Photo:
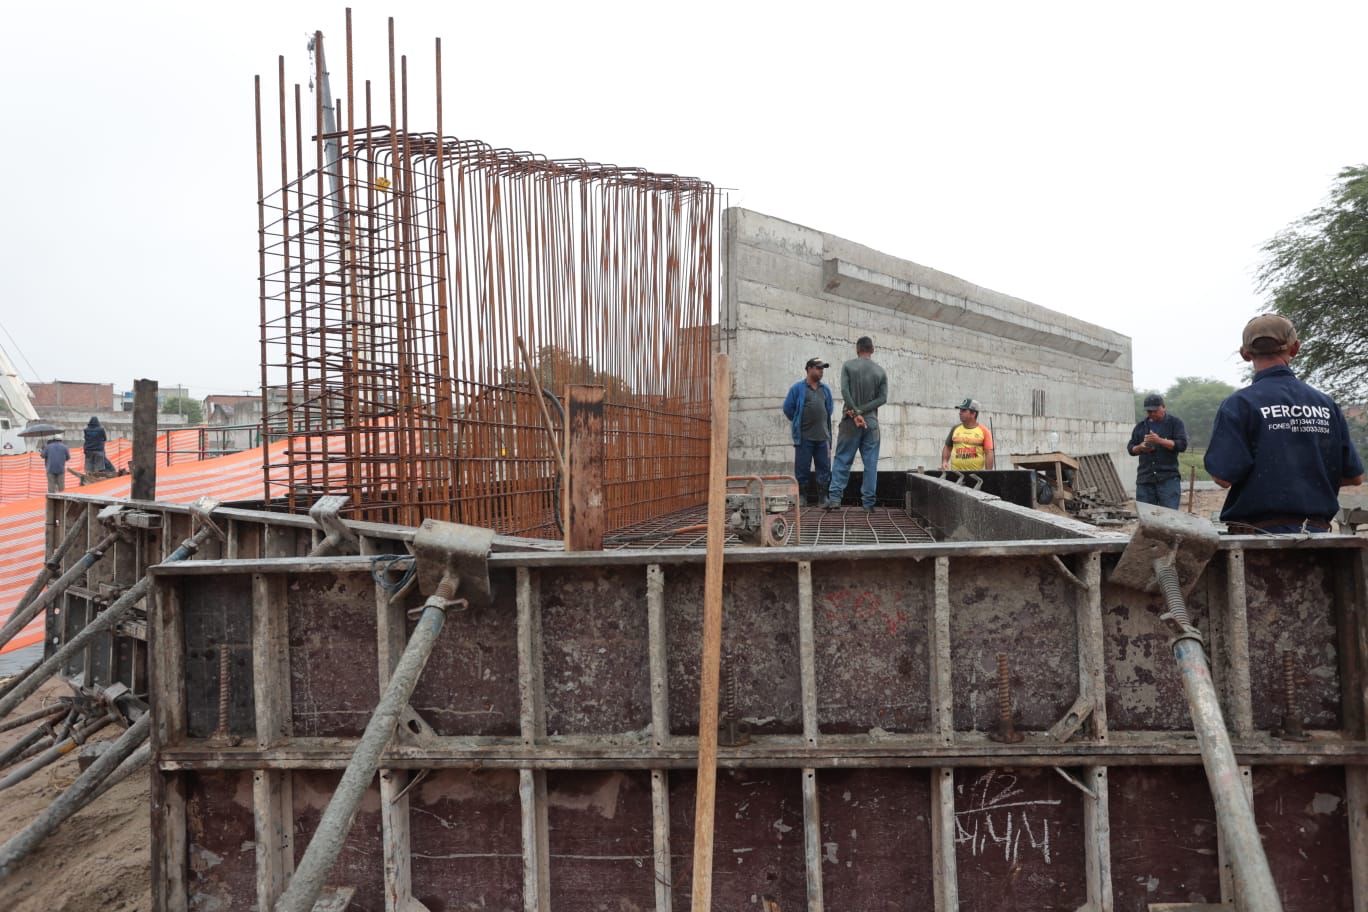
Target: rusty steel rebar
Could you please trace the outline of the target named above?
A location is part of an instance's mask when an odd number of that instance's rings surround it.
[[[1005,743],[1019,743],[1024,739],[1024,735],[1015,729],[1012,708],[1012,696],[1008,656],[1004,653],[997,653],[996,658],[997,671],[996,700],[998,713],[996,727],[989,735],[993,740]]]
[[[1273,733],[1278,739],[1290,741],[1306,741],[1311,739],[1305,731],[1300,710],[1298,706],[1297,675],[1294,655],[1289,650],[1281,653],[1281,692],[1282,714],[1281,727]]]
[[[359,83],[352,69],[352,28],[348,17],[345,81],[333,130],[319,90],[310,112],[296,83],[291,106],[283,65],[279,66],[276,118],[264,116],[257,88],[263,467],[267,497],[299,512],[323,494],[346,494],[352,517],[416,525],[423,518],[459,521],[510,534],[558,537],[555,521],[564,474],[546,440],[541,387],[561,396],[568,384],[593,384],[605,387],[603,489],[608,529],[620,528],[705,502],[710,418],[708,368],[718,292],[719,197],[714,185],[692,178],[505,149],[444,134],[440,41],[434,46],[435,134],[410,126],[408,57],[397,52],[393,21],[389,23],[388,80],[378,124],[369,81]],[[268,189],[264,151],[279,140],[280,186]],[[325,79],[323,35],[314,35],[313,85]],[[524,338],[537,371],[530,377],[515,347]],[[269,443],[288,438],[283,452]]]

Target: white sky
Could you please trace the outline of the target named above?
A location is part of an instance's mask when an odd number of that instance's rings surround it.
[[[358,76],[384,82],[385,17],[393,14],[414,85],[430,85],[432,38],[443,37],[447,133],[560,157],[575,156],[699,176],[731,189],[730,202],[826,231],[1131,335],[1137,387],[1164,387],[1179,375],[1207,375],[1239,383],[1238,330],[1260,305],[1252,280],[1262,241],[1321,201],[1339,168],[1368,160],[1362,49],[1368,4],[1021,3],[749,4],[354,3]],[[109,381],[124,389],[136,375],[189,385],[195,394],[253,390],[259,381],[253,75],[261,74],[270,99],[278,53],[292,81],[308,82],[307,34],[324,30],[336,94],[342,87],[343,3],[180,3],[29,3],[8,5],[0,38],[3,199],[0,340],[28,378]],[[410,126],[431,130],[430,105],[415,88]]]

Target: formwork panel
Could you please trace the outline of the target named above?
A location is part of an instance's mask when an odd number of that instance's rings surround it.
[[[734,668],[737,712],[752,725],[753,734],[789,734],[802,732],[796,567],[795,563],[737,565],[728,569],[724,580],[723,675]],[[664,570],[671,729],[673,734],[696,734],[698,722],[704,567],[700,565],[671,565]]]
[[[892,732],[920,732],[930,728],[930,704],[927,684],[930,676],[929,639],[933,562],[845,562],[816,562],[812,569],[814,630],[818,716],[823,733],[840,734],[866,732],[876,728]],[[862,643],[862,649],[850,651],[850,642]]]
[[[1039,912],[1043,910],[1073,911],[1087,902],[1083,822],[1082,793],[1050,769],[991,769],[955,771],[955,839],[961,912]]]
[[[1150,903],[1221,903],[1215,810],[1203,770],[1199,767],[1118,767],[1110,770],[1111,850],[1113,891],[1116,912],[1148,912]]]
[[[206,738],[217,729],[221,686],[227,685],[228,706],[227,731],[245,737],[255,733],[255,708],[252,654],[253,643],[251,577],[243,575],[211,579],[188,577],[176,582],[180,588],[186,653],[184,661],[186,714],[186,734],[192,738]],[[229,658],[228,680],[221,681],[220,650],[227,650]]]
[[[1107,585],[1102,590],[1102,610],[1106,660],[1105,664],[1108,723],[1115,730],[1191,731],[1191,725],[1185,693],[1171,651],[1171,632],[1159,618],[1166,611],[1161,595]],[[1193,623],[1201,630],[1210,630],[1205,586],[1198,585],[1187,600]]]
[[[724,769],[718,771],[715,808],[716,830],[713,855],[712,906],[716,909],[760,909],[760,899],[770,897],[783,910],[806,908],[801,770]],[[691,901],[693,825],[697,777],[691,772],[671,772],[670,783],[671,843],[675,909],[688,909]]]
[[[356,891],[346,912],[385,912],[385,894],[380,796],[378,785],[373,782],[364,795],[337,859],[324,884],[351,886]],[[296,771],[292,775],[295,865],[299,864],[341,777],[341,772],[323,771]]]
[[[291,704],[294,734],[298,736],[333,737],[360,736],[379,698],[377,630],[374,585],[368,575],[323,573],[298,574],[287,586]]]
[[[998,716],[997,691],[997,653],[1007,655],[1017,728],[1046,730],[1067,711],[1078,695],[1079,683],[1075,588],[1046,557],[979,561],[951,561],[949,586],[954,718],[956,730],[991,731]]]
[[[522,865],[518,771],[514,770],[474,770],[436,769],[409,792],[412,894],[431,910],[483,909],[506,910],[522,909]]]
[[[648,910],[654,907],[652,806],[651,777],[648,771],[554,771],[546,774],[550,856],[550,884],[556,910],[567,912],[595,912],[606,907],[615,910]]]
[[[539,583],[547,725],[549,734],[622,733],[644,729],[650,721],[650,701],[647,639],[646,582],[644,567],[613,568],[560,568],[539,573]]]
[[[923,912],[934,907],[934,892],[930,818],[930,780],[927,770],[820,770],[816,776],[821,810],[822,868],[824,898],[827,909],[869,912]]]
[[[1350,864],[1349,831],[1344,770],[1340,767],[1265,767],[1254,772],[1254,810],[1274,881],[1283,901],[1283,912],[1353,912],[1352,880],[1344,875]]]
[[[449,612],[411,699],[411,704],[438,735],[516,735],[519,730],[518,654],[513,572],[493,573],[494,602],[486,606],[473,605],[463,610]],[[418,621],[411,619],[407,625],[410,634]]]
[[[1250,675],[1255,728],[1266,730],[1281,726],[1283,699],[1283,653],[1291,653],[1298,709],[1307,728],[1338,729],[1342,724],[1340,674],[1332,554],[1291,550],[1271,552],[1247,551],[1245,560],[1249,631]]]
[[[191,910],[226,910],[247,909],[256,898],[252,772],[235,772],[186,773],[186,840],[188,852],[188,880]]]

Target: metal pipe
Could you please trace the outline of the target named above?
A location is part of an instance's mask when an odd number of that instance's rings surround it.
[[[28,606],[20,605],[0,630],[0,649],[4,646],[53,601],[80,578],[96,563],[103,558],[106,551],[118,537],[118,533],[110,533],[103,538],[81,558],[49,588],[36,598]]]
[[[53,732],[49,723],[38,726],[32,731],[0,753],[0,769],[3,769],[24,756],[25,752],[45,738],[52,736]]]
[[[59,703],[0,723],[0,732],[5,732],[32,722],[67,713],[71,708],[68,704]]]
[[[91,721],[77,729],[71,734],[32,758],[28,762],[14,770],[0,780],[0,791],[19,783],[50,763],[69,753],[85,742],[88,737],[113,721],[113,715],[106,714]]]
[[[17,605],[14,613],[22,611],[39,595],[50,579],[56,575],[66,554],[75,544],[86,530],[85,523],[72,522],[62,541],[43,564],[37,576]],[[0,640],[1,647],[8,640]]]
[[[372,783],[383,755],[442,629],[455,587],[448,575],[424,606],[421,616],[375,710],[286,890],[274,906],[275,912],[308,912],[313,906],[352,826],[362,798]]]
[[[122,619],[124,615],[147,595],[152,585],[151,576],[145,575],[137,583],[51,655],[15,689],[0,699],[0,718],[6,716],[64,666],[71,657],[84,648],[98,635],[110,629]],[[170,563],[184,560],[199,549],[207,537],[218,532],[212,525],[206,525],[179,546],[163,563]]]
[[[0,882],[9,877],[15,866],[66,820],[104,791],[103,785],[116,774],[127,775],[138,767],[125,764],[147,740],[151,729],[152,715],[149,711],[113,743],[111,747],[92,764],[37,818],[20,832],[0,846]]]
[[[1167,559],[1154,560],[1154,569],[1178,633],[1172,648],[1184,686],[1199,748],[1215,805],[1218,821],[1244,912],[1281,912],[1282,906],[1267,860],[1225,724],[1205,651],[1197,632],[1192,628],[1176,571]]]

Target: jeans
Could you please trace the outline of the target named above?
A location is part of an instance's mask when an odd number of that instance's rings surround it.
[[[798,484],[800,497],[806,498],[812,476],[811,467],[815,462],[816,470],[816,486],[819,498],[824,495],[829,485],[831,476],[830,459],[830,445],[828,440],[816,441],[805,440],[795,446],[794,474]]]
[[[843,497],[856,452],[860,453],[863,470],[863,480],[861,490],[862,505],[867,508],[872,508],[876,501],[877,472],[880,444],[880,431],[876,428],[858,429],[850,419],[843,419],[840,425],[831,475],[828,502],[839,504]]]
[[[1175,476],[1169,478],[1148,482],[1137,481],[1135,501],[1157,505],[1172,509],[1178,509],[1180,505],[1182,485],[1181,477]]]

